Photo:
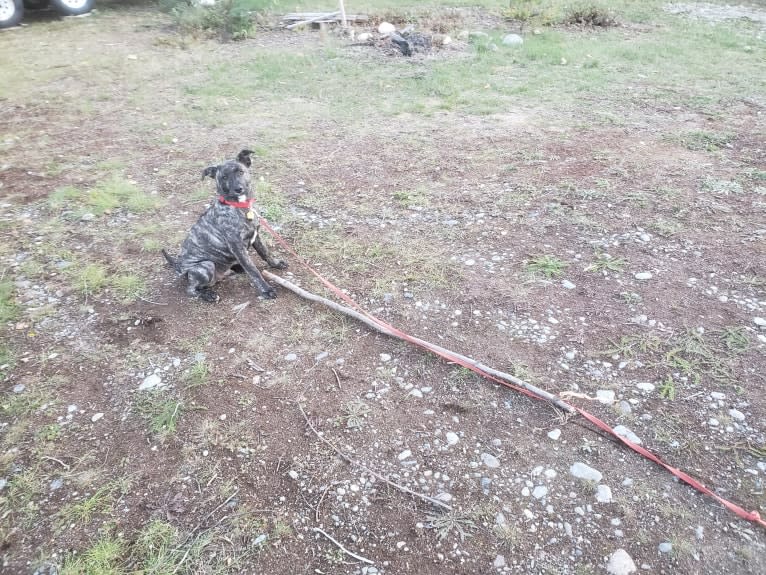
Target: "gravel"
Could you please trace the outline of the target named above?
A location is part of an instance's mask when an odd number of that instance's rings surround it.
[[[588,481],[600,482],[603,476],[601,472],[581,462],[575,462],[570,468],[570,472],[574,477]]]

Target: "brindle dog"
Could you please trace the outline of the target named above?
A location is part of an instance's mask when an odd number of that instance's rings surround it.
[[[216,181],[218,197],[194,225],[183,243],[178,258],[173,258],[163,248],[162,253],[179,275],[188,277],[187,293],[193,297],[199,297],[205,301],[216,302],[220,297],[211,287],[231,270],[245,273],[263,297],[270,299],[276,298],[276,292],[264,279],[250,258],[248,249],[251,245],[272,268],[287,269],[287,264],[282,260],[272,257],[267,246],[262,242],[258,234],[259,226],[259,217],[252,206],[253,200],[250,182],[251,150],[242,150],[235,159],[219,165],[209,166],[203,171],[202,178],[209,176]]]

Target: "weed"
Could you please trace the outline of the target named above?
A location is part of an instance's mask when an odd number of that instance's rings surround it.
[[[169,523],[156,519],[140,531],[132,550],[134,554],[140,557],[140,564],[144,573],[158,575],[168,574],[177,571],[184,554],[179,545],[179,531]]]
[[[343,408],[344,415],[342,416],[342,420],[344,420],[347,428],[352,429],[360,429],[364,424],[366,418],[370,412],[370,408],[367,404],[360,400],[353,400],[345,404]]]
[[[19,312],[19,308],[15,301],[14,288],[12,283],[8,280],[0,282],[0,323],[4,323],[15,320],[18,316]]]
[[[534,256],[526,263],[525,268],[528,272],[534,275],[543,275],[548,278],[552,278],[563,274],[564,270],[568,267],[567,263],[553,256],[548,255]]]
[[[662,342],[658,337],[650,335],[641,335],[622,336],[618,342],[614,342],[610,340],[612,347],[601,354],[606,355],[615,355],[628,359],[633,359],[640,354],[660,350]]]
[[[651,228],[659,235],[666,238],[674,235],[680,232],[683,228],[682,224],[678,221],[661,218],[651,223]]]
[[[279,519],[274,521],[272,529],[270,533],[270,539],[277,540],[291,536],[293,532],[291,526],[285,522]]]
[[[704,131],[694,131],[688,133],[681,137],[681,143],[688,149],[694,151],[706,151],[710,152],[715,151],[727,146],[733,139],[734,137],[730,134]]]
[[[9,375],[15,363],[15,354],[11,348],[4,344],[0,343],[0,381],[5,381]]]
[[[108,275],[106,269],[100,264],[96,263],[86,264],[85,268],[79,268],[73,271],[74,286],[80,294],[87,298],[96,294],[102,290],[106,285],[108,280]]]
[[[125,542],[119,538],[104,536],[84,552],[81,556],[71,555],[66,558],[63,565],[59,571],[59,575],[88,575],[92,574],[105,575],[121,575],[127,572],[121,565],[122,557],[126,550]]]
[[[202,386],[208,383],[209,373],[209,367],[204,359],[198,359],[184,375],[183,378],[186,384],[186,389],[191,389]]]
[[[243,2],[238,0],[222,0],[211,6],[204,6],[199,4],[176,0],[162,0],[160,7],[171,14],[177,26],[185,33],[202,32],[218,35],[222,40],[240,40],[252,36],[254,23],[247,5]]]
[[[454,511],[450,511],[439,515],[429,515],[427,518],[428,522],[428,527],[436,530],[438,539],[442,540],[449,536],[452,532],[456,532],[462,542],[468,534],[467,531],[477,528],[475,524],[468,516],[461,515]]]
[[[37,439],[44,442],[51,442],[55,441],[60,437],[62,429],[60,425],[56,423],[53,423],[42,427],[37,431],[36,436]]]
[[[70,208],[72,204],[80,202],[82,199],[84,194],[82,190],[73,186],[67,186],[58,188],[48,196],[48,203],[51,208],[55,210],[66,209]]]
[[[114,503],[117,486],[113,483],[108,483],[98,489],[94,494],[80,502],[67,505],[59,511],[58,516],[61,522],[62,526],[73,524],[86,524],[95,516],[99,514],[106,513],[111,510]]]
[[[668,375],[662,383],[659,388],[659,393],[662,398],[670,400],[674,400],[676,396],[676,389],[674,380],[672,376]]]
[[[587,4],[568,8],[564,17],[562,23],[569,25],[576,25],[600,27],[610,27],[618,24],[613,14],[603,7],[593,4]]]
[[[506,523],[502,525],[496,525],[493,529],[493,534],[498,540],[501,546],[506,549],[511,550],[515,549],[519,544],[522,538],[522,531],[517,527],[509,523]]]
[[[137,402],[137,409],[149,421],[149,428],[152,433],[164,436],[175,433],[177,422],[183,411],[183,404],[179,401],[167,398],[160,392],[152,392],[141,397]]]
[[[423,186],[419,186],[410,190],[399,190],[394,192],[393,197],[404,206],[408,208],[417,207],[423,207],[429,205],[428,194],[428,190]]]
[[[49,397],[41,392],[32,391],[19,394],[12,394],[4,396],[0,405],[0,411],[4,416],[13,418],[26,416],[35,412],[43,405],[49,401]]]
[[[620,297],[625,304],[632,306],[640,304],[643,300],[640,294],[633,292],[621,292]]]
[[[732,326],[727,326],[720,332],[719,336],[725,347],[732,352],[738,354],[746,352],[750,346],[750,341],[748,337],[747,331],[744,327]]]
[[[607,272],[609,271],[617,273],[623,271],[626,261],[622,258],[614,258],[607,254],[597,254],[594,262],[585,269],[585,271],[603,272]]]
[[[709,192],[715,195],[721,195],[740,194],[744,191],[742,186],[738,181],[724,180],[720,180],[710,177],[706,177],[702,183],[702,190]]]
[[[146,293],[147,289],[145,281],[142,277],[134,274],[120,274],[109,278],[109,283],[124,303],[129,303],[134,301]]]

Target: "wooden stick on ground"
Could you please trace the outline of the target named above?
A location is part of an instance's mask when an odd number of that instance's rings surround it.
[[[361,556],[355,554],[346,549],[344,546],[320,528],[315,527],[312,531],[320,533],[325,537],[337,546],[341,551],[350,556],[358,560],[371,565],[374,565],[374,562]]]
[[[329,447],[343,459],[347,462],[361,468],[373,476],[398,490],[417,497],[432,504],[443,508],[450,511],[452,507],[441,501],[421,493],[416,492],[394,482],[382,475],[372,470],[363,464],[353,459],[319,434],[310,421],[302,406],[299,403],[299,408],[306,422],[310,429],[320,441]]]
[[[510,374],[496,370],[475,360],[419,338],[413,337],[414,341],[433,352],[438,354],[442,353],[459,361],[467,363],[488,374],[513,384],[526,390],[536,396],[547,401],[568,413],[575,413],[573,407],[550,393],[524,381]],[[398,339],[402,338],[384,326],[378,324],[359,312],[330,300],[307,291],[301,288],[287,280],[264,269],[263,276],[270,280],[308,300],[322,304],[334,310],[351,317],[363,323],[375,331]]]
[[[309,24],[323,20],[331,20],[337,18],[340,14],[340,12],[333,12],[331,13],[321,14],[312,18],[305,20],[300,21],[286,26],[287,29],[293,29],[297,27]]]
[[[348,26],[346,15],[345,7],[344,4],[344,0],[339,0],[339,12],[340,10],[342,28],[347,28]]]

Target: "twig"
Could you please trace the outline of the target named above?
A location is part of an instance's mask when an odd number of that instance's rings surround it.
[[[293,29],[297,27],[312,23],[317,22],[321,20],[328,20],[337,18],[341,13],[336,11],[331,13],[321,14],[314,17],[291,24],[286,26],[286,29]]]
[[[332,484],[328,484],[327,488],[323,491],[317,504],[315,510],[315,519],[318,524],[319,521],[319,514],[321,506],[322,503],[325,496],[329,490],[332,486]]]
[[[374,562],[370,560],[356,554],[348,550],[340,543],[331,536],[321,529],[316,527],[312,530],[321,534],[333,543],[342,551],[346,554],[358,560],[371,565],[374,565]]]
[[[165,303],[161,303],[152,301],[145,298],[141,296],[137,296],[138,298],[139,299],[148,303],[155,305],[163,306],[167,306],[169,304]]]
[[[71,469],[69,465],[56,458],[50,456],[46,456],[44,455],[40,458],[53,461],[58,463],[62,466],[68,471]]]
[[[450,511],[452,507],[443,502],[421,493],[416,492],[404,486],[398,484],[392,481],[361,463],[353,459],[319,434],[310,421],[302,406],[299,404],[298,406],[308,426],[318,439],[329,447],[344,460],[351,464],[361,468],[378,479],[399,490],[419,498],[432,504],[443,508]]]
[[[304,298],[327,306],[334,310],[358,320],[374,330],[389,336],[414,343],[429,350],[438,355],[442,355],[457,363],[465,363],[470,365],[480,372],[504,380],[524,389],[533,395],[545,400],[566,412],[571,413],[575,412],[574,408],[550,393],[524,381],[510,374],[496,370],[473,359],[416,337],[404,338],[359,312],[330,300],[307,291],[284,279],[264,269],[263,276]]]
[[[339,389],[340,390],[342,390],[342,388],[339,376],[337,372],[334,368],[331,368],[331,369],[335,376]]]

